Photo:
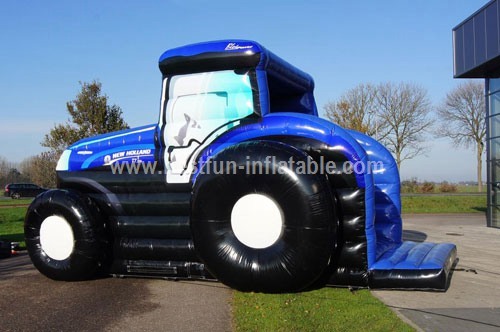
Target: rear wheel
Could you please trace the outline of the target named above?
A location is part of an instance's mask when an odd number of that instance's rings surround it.
[[[205,164],[197,178],[193,191],[191,224],[195,249],[209,271],[228,286],[244,291],[279,292],[297,291],[308,287],[320,277],[330,261],[336,241],[336,219],[331,192],[326,177],[319,174],[301,174],[288,162],[292,159],[296,164],[313,160],[307,154],[290,146],[276,142],[261,141],[242,143],[227,149],[216,155],[210,164]],[[258,173],[247,168],[252,165],[268,165]],[[219,170],[208,169],[215,166]]]
[[[83,280],[95,277],[105,261],[107,252],[106,239],[104,235],[104,226],[99,219],[98,208],[90,199],[70,191],[60,190],[51,190],[37,197],[29,207],[25,220],[25,236],[28,252],[36,268],[47,277],[58,280]]]
[[[21,194],[19,193],[13,193],[11,196],[12,199],[19,199],[21,198]]]

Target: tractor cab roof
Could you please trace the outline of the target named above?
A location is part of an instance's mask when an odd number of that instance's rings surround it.
[[[317,111],[313,96],[314,84],[313,77],[287,62],[265,48],[257,42],[246,40],[222,40],[194,44],[172,49],[163,53],[159,60],[159,68],[164,76],[233,69],[255,68],[259,85],[262,114],[285,111],[303,113],[317,116]]]

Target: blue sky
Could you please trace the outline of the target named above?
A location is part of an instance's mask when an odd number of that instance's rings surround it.
[[[459,81],[452,78],[452,46],[451,29],[485,4],[486,0],[392,1],[293,1],[218,1],[214,0],[126,1],[21,1],[3,0],[0,6],[0,131],[4,137],[0,144],[0,155],[11,161],[20,161],[43,150],[39,143],[54,124],[67,121],[66,102],[73,99],[80,90],[79,81],[100,80],[111,102],[120,106],[129,125],[137,126],[156,122],[159,108],[161,76],[157,64],[159,56],[167,49],[200,41],[235,38],[256,40],[288,61],[312,75],[316,82],[315,96],[319,108],[361,82],[404,81],[414,82],[426,88],[433,103],[438,104]],[[428,138],[429,153],[402,164],[402,179],[416,176],[420,179],[458,181],[475,179],[475,154],[473,150],[454,149],[447,139]]]

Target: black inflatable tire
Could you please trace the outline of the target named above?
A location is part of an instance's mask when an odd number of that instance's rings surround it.
[[[273,292],[299,291],[311,285],[320,277],[330,261],[335,247],[337,224],[331,191],[325,175],[317,174],[300,174],[278,170],[281,162],[287,162],[292,157],[294,162],[312,160],[306,153],[285,144],[269,141],[257,141],[241,143],[226,149],[214,156],[212,164],[205,164],[197,178],[193,190],[191,217],[191,226],[195,249],[209,271],[226,285],[242,291]],[[240,241],[233,230],[231,221],[232,210],[238,200],[248,194],[259,194],[272,199],[279,207],[282,213],[282,224],[281,233],[275,242],[264,248],[247,246]],[[247,174],[246,167],[249,161],[258,161],[265,162],[267,156],[275,156],[269,168],[275,170],[274,174]],[[234,162],[231,169],[219,169],[216,175],[210,165],[224,166],[225,161]]]
[[[104,234],[104,225],[99,223],[98,213],[99,209],[89,198],[70,191],[62,190],[50,190],[39,195],[31,204],[26,214],[24,227],[27,250],[35,267],[43,274],[52,279],[70,281],[91,279],[96,277],[106,257],[106,242]],[[51,216],[56,223],[63,218],[71,228],[73,239],[73,247],[67,258],[50,257],[44,249],[42,243],[40,233],[43,223],[48,221]]]

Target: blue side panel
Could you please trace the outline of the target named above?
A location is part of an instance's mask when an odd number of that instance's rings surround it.
[[[263,108],[263,114],[270,112],[286,112],[292,110],[295,112],[318,116],[317,109],[313,93],[315,84],[313,78],[308,74],[297,68],[268,50],[263,49],[260,62],[257,67],[257,71],[265,72],[267,76],[265,80],[259,80],[258,74],[259,91],[261,95],[261,100],[267,98],[266,104],[270,102],[268,97],[269,91],[274,91],[273,96],[275,106],[280,105],[279,109],[271,109],[270,104],[268,109]]]
[[[333,149],[342,152],[347,158],[352,165],[358,164],[360,165],[368,163],[368,156],[362,146],[344,129],[326,120],[305,114],[295,113],[277,113],[264,116],[262,120],[258,122],[240,126],[221,136],[208,148],[198,158],[198,170],[202,168],[204,163],[219,152],[228,147],[234,144],[264,136],[283,135],[297,136],[314,139],[326,143]],[[360,188],[365,188],[366,194],[365,198],[366,212],[366,231],[368,246],[367,258],[369,268],[375,261],[376,236],[374,226],[374,188],[372,175],[367,172],[355,173],[357,184]],[[197,172],[193,176],[193,182],[196,180]]]
[[[373,179],[375,188],[375,228],[377,241],[376,246],[376,255],[377,259],[388,250],[400,245],[402,242],[402,226],[401,211],[400,188],[400,180],[397,165],[392,155],[381,143],[370,137],[361,133],[351,130],[347,130],[367,152],[370,162],[370,171],[373,175]]]
[[[262,62],[258,65],[265,69],[273,76],[278,76],[283,78],[287,81],[287,85],[290,85],[293,90],[301,89],[304,91],[313,91],[315,86],[312,76],[294,66],[286,61],[275,54],[271,52],[266,50],[263,55],[261,61]]]
[[[130,163],[155,162],[155,153],[154,136],[157,129],[157,125],[149,125],[136,128],[101,135],[81,140],[69,147],[63,154],[58,164],[57,171],[78,171],[98,167],[105,166],[116,163],[121,163],[125,162]]]
[[[376,252],[376,262],[369,267],[370,272],[369,285],[374,288],[393,288],[445,290],[448,286],[452,267],[456,257],[456,245],[449,243],[438,244],[432,243],[419,243],[408,241],[402,242],[402,228],[399,173],[395,162],[390,152],[382,145],[372,138],[358,132],[347,130],[366,151],[371,163],[368,172],[372,172],[374,181],[376,248],[369,247],[368,251]],[[367,238],[370,236],[367,231]]]

